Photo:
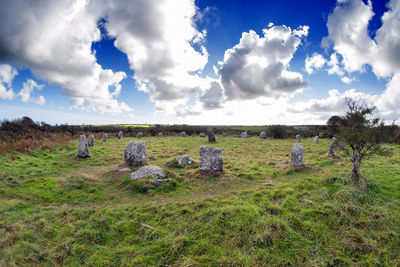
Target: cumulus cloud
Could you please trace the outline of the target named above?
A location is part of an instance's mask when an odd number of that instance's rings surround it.
[[[94,52],[91,48],[93,42],[100,41],[101,35],[97,23],[102,14],[100,9],[89,5],[94,2],[73,0],[65,1],[42,0],[33,2],[26,0],[14,0],[2,5],[0,12],[0,37],[0,60],[16,61],[31,69],[35,76],[63,88],[63,93],[71,97],[71,104],[77,106],[85,104],[87,108],[95,111],[117,113],[131,109],[125,104],[119,103],[116,98],[120,89],[120,81],[126,77],[125,73],[104,69],[98,64]]]
[[[315,52],[316,53],[313,53],[311,57],[308,57],[308,54],[305,60],[305,69],[307,73],[312,74],[314,70],[316,70],[320,69],[324,66],[326,62],[325,58],[321,55]]]
[[[263,30],[263,35],[261,38],[255,31],[244,32],[239,43],[232,48],[227,50],[224,55],[224,59],[220,64],[218,72],[227,100],[244,99],[254,99],[261,96],[265,96],[277,98],[297,92],[308,86],[308,83],[303,78],[301,74],[289,70],[289,63],[298,47],[301,43],[301,37],[308,35],[308,26],[302,26],[295,30],[285,26],[275,26],[269,23],[269,27]]]
[[[222,87],[221,86],[218,81],[214,81],[212,82],[211,82],[210,86],[203,94],[200,98],[200,102],[202,102],[204,109],[212,110],[213,109],[222,108],[222,104],[224,100],[223,91]]]
[[[30,102],[35,103],[41,105],[45,103],[46,99],[42,96],[40,96],[36,98],[32,97],[31,95],[35,89],[37,90],[41,90],[43,87],[43,85],[41,85],[37,84],[34,80],[30,79],[27,80],[27,81],[23,83],[23,87],[19,93],[18,94],[23,102]]]
[[[5,100],[9,100],[13,99],[15,95],[13,90],[12,87],[12,82],[14,78],[18,73],[16,69],[11,66],[7,64],[0,64],[0,99]]]

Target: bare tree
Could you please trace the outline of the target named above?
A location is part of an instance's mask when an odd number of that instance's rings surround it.
[[[347,109],[346,115],[334,119],[336,124],[337,124],[339,131],[337,142],[345,142],[346,146],[344,150],[351,160],[353,166],[349,181],[353,184],[360,185],[362,181],[359,172],[360,167],[363,159],[372,155],[377,154],[385,156],[391,156],[391,150],[382,147],[381,145],[385,139],[385,130],[384,123],[377,117],[373,118],[373,114],[375,110],[375,106],[370,106],[365,99],[356,99],[346,98],[345,102]]]

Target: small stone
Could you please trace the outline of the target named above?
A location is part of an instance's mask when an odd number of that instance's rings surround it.
[[[314,143],[317,143],[315,144],[319,143],[319,138],[320,137],[316,136],[314,138]]]
[[[155,180],[149,180],[145,183],[152,185],[156,187],[161,186],[161,185],[170,181],[170,179],[157,179]]]
[[[138,132],[140,133],[137,133],[136,138],[142,138],[143,135],[142,132]]]
[[[122,168],[117,171],[121,172],[127,172],[131,171],[131,169],[126,167],[127,168]]]
[[[187,136],[186,132],[181,132],[181,137],[187,137]]]
[[[247,132],[242,132],[240,136],[240,138],[247,138],[248,136]]]
[[[334,157],[335,155],[335,141],[332,141],[332,142],[329,147],[328,156],[329,157]]]
[[[88,149],[88,145],[86,141],[86,137],[85,135],[81,135],[79,139],[78,152],[77,156],[82,158],[89,157],[90,157],[89,151]]]
[[[222,152],[219,148],[215,148],[210,146],[200,146],[199,170],[204,171],[210,171],[214,172],[217,171],[222,171],[223,169],[223,163]]]
[[[159,137],[163,137],[163,133],[161,132],[159,132],[157,136]]]
[[[222,134],[223,137],[226,137],[227,135],[224,131]]]
[[[301,140],[301,137],[298,133],[296,136],[297,143],[298,141],[300,144]]]
[[[266,139],[267,137],[267,136],[266,132],[262,131],[261,133],[260,131],[259,137],[263,139]]]
[[[105,132],[103,135],[103,142],[107,142],[108,138],[108,136]]]
[[[186,155],[182,155],[176,158],[176,159],[178,163],[178,165],[183,167],[187,165],[190,165],[194,163],[194,160],[188,156]]]
[[[301,144],[295,143],[292,149],[291,156],[291,165],[295,167],[302,166],[303,164],[304,150]]]
[[[199,135],[199,137],[203,138],[207,135],[205,133],[201,132]]]
[[[117,135],[118,139],[122,139],[123,137],[123,132],[121,131],[119,131],[118,136]]]
[[[132,166],[137,166],[144,165],[147,163],[146,154],[146,143],[142,141],[138,141],[136,142],[129,142],[125,150],[124,154],[124,158],[125,162]]]
[[[214,135],[211,129],[212,128],[208,128],[207,130],[208,140],[210,142],[216,142],[215,136]]]
[[[89,134],[88,139],[88,146],[94,146],[94,135],[93,134]]]
[[[140,168],[131,174],[131,179],[132,181],[136,181],[140,179],[146,178],[146,177],[150,176],[156,179],[165,177],[164,172],[160,167],[156,166],[145,166]]]

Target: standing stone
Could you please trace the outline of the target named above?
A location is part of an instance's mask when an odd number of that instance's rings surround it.
[[[208,128],[207,130],[208,140],[210,142],[216,142],[215,136],[214,135],[211,129],[212,128]]]
[[[259,135],[260,138],[265,139],[267,138],[267,136],[266,132],[262,131]]]
[[[332,142],[329,147],[328,156],[329,157],[334,157],[335,155],[335,141],[332,141]]]
[[[86,141],[86,137],[85,135],[81,135],[79,139],[78,152],[77,156],[82,158],[89,157],[90,157],[89,151],[88,149],[88,145]]]
[[[181,137],[186,137],[187,136],[186,132],[182,131],[184,132],[181,132]]]
[[[301,166],[303,165],[304,151],[304,150],[301,144],[295,143],[292,149],[291,156],[291,165],[296,167]]]
[[[94,135],[93,134],[89,134],[88,139],[88,146],[94,146]]]
[[[319,143],[319,138],[320,137],[316,136],[314,138],[314,143],[317,143],[315,144]]]
[[[163,133],[161,132],[159,132],[158,135],[158,137],[163,137]]]
[[[247,132],[242,132],[240,136],[240,138],[247,138],[248,136]]]
[[[118,136],[117,135],[118,139],[122,139],[123,137],[123,132],[121,131],[119,131]]]
[[[108,138],[108,136],[105,132],[103,135],[103,142],[107,142]]]
[[[296,136],[297,143],[298,141],[300,144],[301,140],[301,137],[298,133]]]
[[[207,135],[205,133],[201,132],[199,135],[199,137],[203,138]]]
[[[146,158],[146,143],[142,141],[138,141],[136,142],[129,142],[125,150],[124,154],[124,158],[125,162],[132,166],[134,166],[145,165],[147,161]]]
[[[222,152],[219,148],[215,148],[210,146],[200,146],[199,170],[204,171],[222,171],[223,169],[223,163]]]
[[[176,159],[178,163],[178,165],[183,167],[187,165],[190,165],[194,163],[194,160],[188,156],[186,155],[182,155],[176,158]]]
[[[223,137],[226,137],[227,135],[224,131],[222,134]]]
[[[137,133],[136,137],[138,138],[142,138],[143,135],[142,132],[138,132],[140,133]]]

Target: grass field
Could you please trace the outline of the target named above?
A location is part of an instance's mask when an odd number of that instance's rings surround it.
[[[223,149],[224,173],[209,175],[197,171],[198,164],[184,168],[176,168],[171,159],[184,153],[198,161],[199,146],[208,144],[206,138],[192,137],[146,137],[148,164],[161,166],[173,181],[155,189],[129,180],[129,173],[115,172],[122,167],[125,145],[137,138],[111,139],[106,143],[96,139],[95,147],[90,148],[91,158],[77,159],[77,142],[50,152],[46,151],[26,154],[8,154],[0,159],[0,266],[53,265],[123,266],[142,265],[217,266],[297,265],[306,266],[349,265],[367,266],[371,265],[392,266],[400,265],[400,147],[392,144],[393,158],[376,157],[365,161],[361,173],[371,181],[368,191],[362,191],[343,182],[350,171],[350,162],[339,152],[340,160],[326,157],[330,140],[321,139],[319,144],[314,144],[311,139],[305,139],[302,144],[305,149],[305,169],[295,170],[289,166],[291,148],[295,140],[282,140],[217,136],[217,143],[212,145]]]

